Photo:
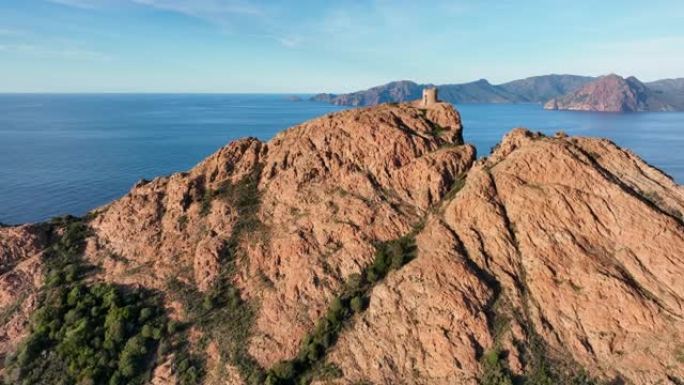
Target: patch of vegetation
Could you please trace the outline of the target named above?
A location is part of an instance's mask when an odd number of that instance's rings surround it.
[[[249,173],[236,183],[229,181],[225,181],[217,190],[206,190],[200,203],[200,215],[205,216],[209,213],[211,206],[211,202],[215,199],[222,199],[231,205],[237,212],[237,221],[234,226],[231,239],[236,241],[246,232],[255,232],[259,230],[263,230],[263,225],[257,216],[257,214],[261,201],[261,197],[258,189],[258,185],[262,170],[262,166],[256,166]],[[236,249],[237,245],[235,244],[228,247],[232,249]]]
[[[123,257],[117,253],[113,252],[114,251],[109,251],[106,258],[108,258],[117,262],[125,264],[129,264],[129,260]]]
[[[515,384],[524,385],[553,385],[557,384],[574,385],[599,385],[604,383],[591,378],[584,370],[571,368],[562,369],[562,365],[551,361],[539,341],[532,341],[530,349],[530,354],[527,371],[521,376],[514,375],[507,366],[506,353],[496,343],[495,347],[485,353],[481,358],[482,370],[480,381],[482,385],[511,385]]]
[[[173,279],[169,283],[169,290],[177,294],[189,316],[188,323],[196,326],[203,334],[199,344],[200,351],[211,341],[217,342],[221,360],[235,365],[248,384],[262,384],[265,377],[263,370],[249,354],[247,348],[254,316],[254,308],[248,303],[242,300],[237,289],[226,283],[219,285],[208,293],[201,293],[194,287]]]
[[[43,262],[47,270],[47,285],[51,288],[62,284],[75,281],[88,271],[88,267],[82,264],[81,257],[84,246],[85,238],[90,235],[90,229],[86,222],[78,218],[71,216],[53,218],[49,224],[49,234],[51,246],[43,256]]]
[[[198,385],[205,374],[205,367],[203,358],[199,355],[191,351],[188,340],[187,328],[182,325],[180,326],[172,320],[167,325],[167,333],[176,337],[168,343],[164,340],[159,346],[159,355],[166,354],[170,349],[174,351],[173,373],[176,375],[179,385]]]
[[[432,128],[432,130],[429,134],[434,137],[439,137],[445,132],[450,131],[437,123],[430,121],[429,122]]]
[[[659,207],[663,204],[663,200],[662,197],[656,192],[654,191],[651,191],[643,193],[644,198],[645,198],[649,201],[655,205]]]
[[[596,161],[597,160],[601,158],[601,154],[597,152],[591,151],[589,151],[588,154],[592,159]]]
[[[665,200],[655,191],[646,192],[642,193],[643,197],[655,206],[664,211],[675,218],[679,219],[684,220],[684,214],[666,204]]]
[[[221,257],[221,270],[213,287],[205,293],[200,292],[195,288],[176,279],[169,281],[169,290],[177,295],[188,314],[188,322],[198,327],[202,334],[199,349],[205,348],[210,341],[215,341],[219,349],[221,362],[228,362],[238,369],[243,379],[250,385],[263,384],[266,376],[264,369],[253,359],[247,350],[255,313],[254,305],[242,300],[239,291],[232,283],[235,272],[235,263],[242,254],[240,243],[247,235],[251,236],[263,234],[266,230],[257,215],[261,199],[258,189],[258,184],[262,169],[256,166],[249,174],[236,183],[226,182],[215,190],[207,190],[201,202],[200,212],[204,215],[208,214],[213,199],[222,199],[231,205],[237,212],[237,220],[233,226],[231,236],[225,243]],[[204,374],[198,371],[198,379]]]
[[[213,191],[211,190],[206,190],[204,193],[200,202],[200,209],[199,214],[203,217],[208,215],[211,209],[211,202],[213,198]]]
[[[187,225],[188,219],[187,215],[182,215],[178,217],[178,224],[181,231],[185,230],[185,229]]]
[[[445,195],[443,199],[444,202],[448,202],[453,199],[460,190],[465,186],[466,180],[466,176],[464,173],[463,175],[459,175],[453,183],[450,189]]]
[[[496,347],[483,355],[480,361],[482,366],[482,375],[480,381],[481,385],[513,385],[513,377],[506,363],[505,355],[500,348]]]
[[[85,238],[89,232],[89,226],[82,220],[70,216],[55,219],[50,224],[52,245],[44,255],[44,262],[47,269],[46,284],[39,295],[39,306],[30,319],[30,333],[15,353],[7,357],[4,382],[14,384],[107,384],[111,385],[128,384],[142,384],[149,379],[157,347],[166,336],[166,318],[159,298],[152,293],[141,290],[132,290],[108,284],[87,284],[84,279],[90,268],[81,262],[81,256]]]
[[[680,345],[676,350],[675,353],[675,357],[678,362],[684,364],[684,345]]]
[[[119,288],[110,285],[100,284],[92,286],[73,284],[70,289],[64,286],[46,292],[41,306],[33,315],[31,321],[31,333],[13,357],[9,359],[7,382],[27,384],[141,384],[149,380],[151,364],[157,344],[164,336],[165,318],[153,296],[141,292],[125,293]]]
[[[526,371],[521,375],[513,374],[507,364],[507,352],[503,349],[502,342],[505,336],[509,332],[511,319],[506,313],[505,297],[500,296],[491,307],[492,319],[490,323],[490,327],[494,340],[494,344],[492,348],[484,353],[481,358],[482,370],[480,378],[481,385],[553,385],[557,384],[572,385],[598,385],[602,383],[592,379],[582,368],[578,369],[576,364],[571,362],[564,363],[552,359],[542,338],[536,332],[523,315],[514,312],[513,317],[519,321],[527,335],[527,342],[521,342],[519,346],[522,353],[521,359],[526,365]]]
[[[341,374],[324,363],[326,354],[335,343],[345,323],[351,319],[354,315],[362,312],[367,308],[369,300],[368,295],[375,284],[379,283],[390,271],[399,269],[415,257],[415,239],[413,234],[398,239],[376,245],[376,251],[374,261],[359,274],[351,275],[339,295],[332,300],[325,316],[318,321],[312,332],[304,338],[299,352],[294,359],[280,362],[270,369],[266,378],[266,385],[288,385],[307,384],[317,378]]]

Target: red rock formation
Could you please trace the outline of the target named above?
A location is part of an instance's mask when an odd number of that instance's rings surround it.
[[[447,192],[457,176],[467,171],[476,156],[473,146],[462,145],[460,116],[449,104],[438,104],[427,110],[404,105],[352,110],[322,117],[287,130],[265,143],[250,139],[234,142],[210,157],[188,173],[158,179],[137,187],[124,197],[102,210],[92,224],[97,234],[89,253],[95,262],[104,258],[106,278],[124,283],[140,283],[162,289],[169,276],[195,283],[202,291],[211,286],[219,271],[219,256],[232,231],[238,214],[229,201],[217,199],[202,203],[206,191],[217,190],[228,181],[234,184],[259,169],[258,187],[261,197],[260,211],[253,214],[263,222],[257,233],[242,240],[247,254],[246,263],[238,265],[236,282],[246,299],[260,302],[250,353],[265,367],[295,354],[300,340],[327,307],[327,302],[347,276],[358,271],[370,261],[374,251],[373,242],[393,239],[407,232],[422,215]]]
[[[36,307],[36,292],[43,282],[41,255],[47,242],[46,235],[42,227],[27,225],[15,227],[0,228],[0,358],[4,358],[9,353],[15,350],[20,340],[27,334],[28,319],[31,313]]]
[[[321,117],[284,131],[266,143],[247,138],[229,144],[188,172],[139,183],[126,196],[96,211],[84,257],[102,267],[98,279],[159,289],[174,297],[168,280],[177,280],[209,292],[226,270],[243,299],[257,305],[246,350],[264,369],[296,355],[305,334],[311,331],[352,273],[358,273],[372,261],[376,243],[402,237],[424,220],[424,227],[416,231],[417,257],[372,288],[368,310],[351,319],[325,358],[344,374],[333,383],[352,384],[367,380],[377,384],[476,384],[482,373],[481,355],[498,347],[508,352],[505,361],[513,373],[528,374],[534,364],[530,356],[542,347],[549,360],[569,368],[585,368],[591,376],[603,379],[621,378],[633,384],[672,383],[684,376],[681,360],[683,345],[684,189],[631,153],[605,140],[543,136],[520,129],[512,131],[488,158],[475,162],[474,147],[462,144],[460,115],[448,104],[438,104],[426,110],[404,103],[346,111]],[[32,228],[0,228],[2,282],[9,282],[10,274],[23,274],[20,287],[35,288],[40,284],[40,264],[28,266],[46,243]],[[217,340],[201,349],[208,358],[206,384],[233,384],[247,382],[218,352],[227,341]],[[24,333],[8,322],[0,326],[3,353],[11,350]],[[155,371],[155,383],[175,383],[169,359]],[[168,302],[173,318],[186,318],[180,302]],[[0,285],[1,298],[12,298],[17,288]],[[201,330],[192,328],[190,342],[199,348]],[[25,321],[30,306],[20,313]]]
[[[497,150],[469,172],[464,188],[436,214],[431,215],[425,230],[418,236],[419,257],[373,290],[370,309],[343,334],[330,358],[345,374],[344,384],[367,379],[374,383],[399,383],[413,377],[412,383],[438,384],[477,383],[479,350],[492,348],[494,337],[486,321],[491,304],[498,301],[500,313],[508,314],[510,324],[501,341],[509,351],[510,368],[523,372],[525,348],[534,330],[548,346],[549,357],[576,363],[602,378],[621,378],[635,384],[670,383],[670,378],[683,378],[684,370],[675,353],[682,346],[684,290],[680,277],[684,274],[684,228],[682,224],[684,190],[666,176],[608,141],[582,138],[548,138],[517,129],[506,137]]]

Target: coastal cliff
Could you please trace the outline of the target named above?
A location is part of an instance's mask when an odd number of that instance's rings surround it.
[[[662,100],[660,96],[634,77],[625,78],[612,74],[600,78],[569,94],[549,101],[544,105],[544,109],[588,111],[609,112],[633,112],[656,111],[671,111],[676,110],[675,106]]]
[[[6,383],[39,383],[61,377],[68,383],[238,384],[511,384],[586,383],[679,384],[684,378],[684,283],[684,188],[633,154],[606,140],[559,135],[548,137],[519,128],[512,130],[486,158],[477,160],[474,147],[463,142],[461,115],[448,103],[406,103],[349,110],[321,117],[285,130],[266,143],[250,137],[230,143],[188,171],[137,183],[127,195],[81,218],[60,218],[44,224],[0,228],[1,297],[0,352],[5,356],[3,374]],[[89,362],[89,355],[106,350],[103,362]]]

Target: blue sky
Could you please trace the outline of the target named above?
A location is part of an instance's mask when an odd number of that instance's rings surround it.
[[[351,91],[399,79],[438,83],[456,83],[486,78],[495,83],[528,76],[551,73],[598,75],[614,72],[647,80],[684,76],[684,0],[575,0],[419,1],[415,0],[281,1],[214,0],[0,0],[0,92],[286,92]]]

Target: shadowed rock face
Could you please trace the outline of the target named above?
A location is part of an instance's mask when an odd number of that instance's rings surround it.
[[[451,105],[441,103],[425,110],[410,104],[376,106],[332,114],[292,127],[266,142],[246,138],[227,145],[188,172],[139,183],[126,196],[96,211],[84,257],[102,267],[97,279],[170,291],[168,280],[176,279],[208,292],[221,276],[226,253],[238,251],[230,277],[243,299],[257,305],[246,350],[264,369],[296,355],[305,334],[311,331],[350,276],[372,263],[376,242],[396,239],[416,229],[417,257],[373,287],[368,308],[347,323],[323,361],[336,365],[344,374],[333,383],[418,384],[477,383],[482,371],[481,356],[497,346],[507,352],[505,365],[520,376],[529,372],[533,350],[542,344],[549,359],[603,379],[621,378],[634,384],[671,383],[684,376],[682,365],[684,242],[684,190],[664,174],[606,140],[541,136],[519,128],[509,133],[489,157],[475,162],[475,148],[462,142],[461,118]],[[30,261],[46,242],[28,228],[0,228],[1,261]],[[208,358],[206,384],[243,384],[236,368],[218,363],[218,349],[224,341],[213,341],[205,351]],[[168,360],[160,360],[154,384],[176,383]],[[4,264],[2,280],[21,271],[20,264]],[[172,318],[186,318],[181,304],[169,301]],[[0,341],[8,352],[22,336],[15,333]],[[0,335],[9,335],[10,322],[1,326]],[[11,295],[5,284],[0,294]]]

